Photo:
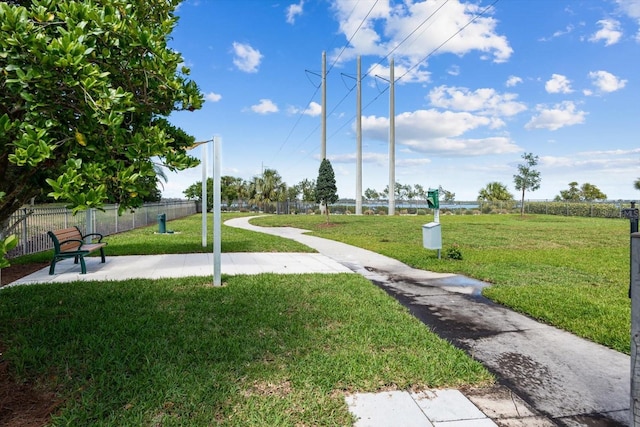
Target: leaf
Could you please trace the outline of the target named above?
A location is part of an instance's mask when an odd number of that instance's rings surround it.
[[[87,144],[86,140],[83,134],[77,131],[75,133],[75,137],[79,145],[85,147]]]

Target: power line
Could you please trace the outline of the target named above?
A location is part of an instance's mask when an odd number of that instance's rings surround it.
[[[299,124],[301,120],[304,115],[306,110],[313,100],[317,94],[321,86],[316,86],[316,89],[307,103],[305,105],[307,106],[300,113],[293,126],[287,135],[287,136],[279,148],[274,155],[274,157],[278,155],[282,150]],[[379,0],[376,0],[375,2],[367,14],[351,37],[346,43],[343,47],[340,53],[336,58],[327,73],[328,74],[336,63],[350,42],[360,29],[368,17]],[[360,0],[358,0],[348,15],[347,20],[349,20],[353,14],[360,2]],[[333,40],[337,39],[337,34],[335,35]],[[302,141],[305,142],[310,136],[309,136]],[[318,129],[316,128],[313,133]],[[334,43],[332,41],[330,44]]]
[[[340,52],[331,65],[326,73],[328,74],[338,61],[341,56],[344,52],[355,36],[357,34],[368,18],[377,4],[379,0],[375,0],[375,1],[371,7],[368,12],[352,35],[347,41],[343,47]],[[351,12],[350,16],[352,15],[356,7],[359,2],[354,7]]]
[[[494,6],[499,0],[495,0],[478,14],[477,14],[456,32],[429,53],[429,54],[419,61],[398,78],[395,80],[398,81],[400,80],[410,72],[435,53],[451,40],[455,37],[470,25],[481,16],[485,14],[488,10]]]
[[[429,53],[429,54],[419,61],[416,64],[395,80],[399,81],[410,72],[435,53],[480,17],[486,13],[491,8],[500,0],[494,0],[494,2],[489,5],[471,19],[457,31]],[[384,57],[383,60],[389,57],[393,52],[422,26],[426,22],[432,17],[444,6],[445,2],[435,11],[428,17],[417,27],[397,46]],[[363,112],[365,110],[382,96],[389,88],[388,86],[362,108]],[[355,118],[354,116],[330,136],[333,137],[340,130]],[[382,59],[378,64],[379,66],[382,62]]]
[[[426,18],[412,31],[399,43],[384,57],[373,67],[369,68],[372,69],[376,66],[381,65],[383,61],[387,59],[403,44],[421,27],[427,22],[447,4],[449,0],[445,0],[439,7]],[[367,72],[363,77],[370,75]]]
[[[450,41],[497,4],[499,0],[495,0],[473,17],[464,25],[414,65],[408,69],[399,77],[394,80],[399,81],[442,48]],[[381,65],[384,60],[388,58],[410,38],[426,23],[431,19],[447,4],[449,0],[445,0],[442,4],[409,33],[405,38],[386,54],[376,65]],[[351,37],[349,39],[330,67],[333,68],[353,38],[364,24],[366,20],[370,15],[378,1],[376,1]],[[362,111],[366,110],[382,96],[390,88],[388,86],[384,89],[362,108]],[[330,139],[337,135],[341,130],[355,119],[354,115],[327,138]],[[351,88],[347,93],[334,107],[329,114],[333,113],[346,99],[355,88]],[[316,126],[311,132],[296,148],[301,146],[305,142],[317,131],[320,126]],[[293,128],[287,137],[287,141],[293,132]],[[317,94],[318,89],[317,87],[312,98]],[[294,129],[300,120],[300,117],[295,124]],[[362,76],[365,77],[370,74],[368,72]],[[357,5],[352,10],[350,16],[354,11]],[[281,151],[282,147],[278,150],[278,154]],[[370,68],[374,69],[375,66]]]

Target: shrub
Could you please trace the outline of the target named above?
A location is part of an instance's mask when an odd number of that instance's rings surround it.
[[[446,259],[455,260],[462,260],[463,258],[461,251],[458,245],[457,244],[453,244],[452,246],[446,249],[445,253],[445,257]]]

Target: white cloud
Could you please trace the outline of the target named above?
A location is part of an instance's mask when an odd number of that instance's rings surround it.
[[[615,0],[621,11],[629,17],[636,20],[638,24],[639,28],[635,36],[635,40],[640,43],[640,1],[636,0]]]
[[[622,36],[622,32],[620,29],[620,22],[616,20],[612,19],[604,19],[597,22],[597,23],[601,28],[589,38],[589,41],[596,42],[603,40],[605,41],[605,46],[609,46],[614,44],[618,42]]]
[[[410,64],[404,63],[400,60],[396,60],[394,63],[394,78],[398,84],[419,83],[426,83],[430,81],[431,73],[422,69],[423,65],[412,68]],[[390,80],[390,67],[384,66],[379,64],[375,64],[368,69],[367,74],[371,76],[379,76],[388,81]]]
[[[397,159],[396,157],[396,166],[401,167],[410,167],[423,166],[432,163],[431,159],[425,158],[417,158]]]
[[[297,16],[302,14],[303,12],[304,0],[300,0],[300,3],[296,4],[291,4],[287,9],[287,11],[286,22],[290,24],[294,24]]]
[[[552,108],[548,108],[542,104],[537,106],[538,115],[533,117],[525,126],[526,129],[540,129],[557,130],[563,127],[584,123],[587,112],[581,111],[576,111],[576,107],[574,103],[570,101],[567,101],[557,104]]]
[[[234,65],[243,72],[256,73],[263,57],[259,50],[255,49],[248,44],[233,42],[233,51],[235,56],[233,60]]]
[[[526,105],[516,101],[517,95],[512,93],[499,94],[494,89],[488,88],[483,88],[472,91],[466,88],[456,87],[439,86],[430,91],[428,96],[432,105],[441,108],[461,111],[476,112],[481,115],[502,116],[513,116],[527,109]]]
[[[307,107],[307,108],[303,110],[292,106],[288,108],[288,113],[293,115],[297,114],[301,114],[313,117],[316,117],[320,115],[322,111],[321,105],[317,103],[312,101]]]
[[[496,32],[497,21],[491,15],[491,8],[481,16],[477,16],[483,8],[471,3],[462,3],[458,0],[452,0],[445,4],[433,17],[429,18],[443,4],[431,1],[407,2],[391,7],[389,2],[377,2],[372,8],[372,2],[359,2],[354,6],[353,0],[332,0],[339,26],[339,30],[350,42],[350,46],[343,51],[335,51],[333,60],[341,52],[340,61],[346,61],[358,55],[372,55],[385,56],[392,50],[397,61],[411,68],[421,63],[432,53],[451,53],[461,56],[476,50],[496,62],[503,62],[509,59],[513,51],[506,38]]]
[[[563,93],[565,94],[573,92],[571,88],[571,82],[566,78],[568,77],[558,74],[552,74],[552,78],[546,82],[545,86],[545,90],[549,93]]]
[[[254,105],[250,107],[251,111],[260,114],[266,114],[275,113],[279,111],[278,106],[268,99],[260,99],[259,104]]]
[[[510,75],[505,84],[508,87],[513,87],[523,82],[522,78],[515,76],[512,75],[511,77]]]
[[[388,154],[371,152],[362,152],[362,159],[363,163],[376,164],[382,166],[388,165]],[[352,151],[352,153],[341,154],[335,155],[328,155],[327,158],[333,163],[339,163],[352,164],[356,162],[357,158],[356,153]]]
[[[482,127],[490,128],[494,122],[491,118],[475,115],[468,112],[442,112],[431,109],[404,113],[396,116],[396,142],[407,147],[416,152],[444,155],[467,156],[516,152],[520,150],[508,137],[492,137],[480,139],[463,138],[463,134]],[[387,117],[365,116],[362,121],[363,136],[384,141],[388,136],[389,121]]]
[[[610,93],[621,89],[625,87],[627,80],[620,79],[616,76],[606,71],[600,70],[599,71],[591,72],[590,71],[589,76],[592,80],[593,85],[597,87],[600,92]]]
[[[208,101],[213,102],[217,102],[221,100],[222,99],[222,95],[212,92],[210,92],[205,95],[205,99]]]
[[[456,65],[452,65],[447,71],[448,74],[454,76],[458,76],[460,73],[460,67]]]

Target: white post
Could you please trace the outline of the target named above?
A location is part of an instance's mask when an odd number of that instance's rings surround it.
[[[201,157],[202,169],[202,201],[201,205],[202,213],[202,246],[205,247],[207,246],[207,160],[208,154],[207,150],[208,142],[203,144],[202,145],[202,153]]]
[[[631,395],[630,426],[640,426],[640,361],[638,361],[638,351],[640,348],[640,233],[631,233],[630,275],[631,319],[631,385]]]
[[[214,137],[214,154],[213,177],[213,242],[213,252],[214,260],[213,269],[214,279],[213,286],[221,286],[221,193],[221,138],[219,137]]]

